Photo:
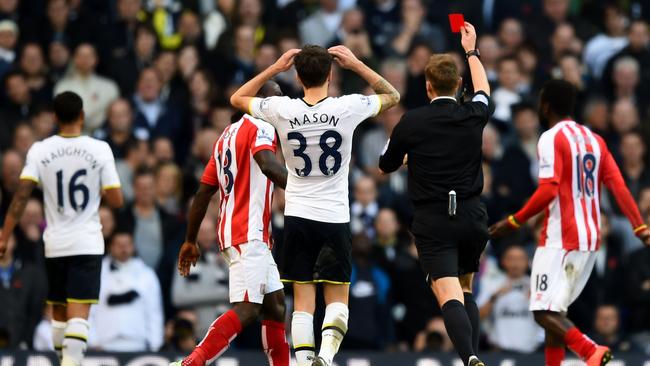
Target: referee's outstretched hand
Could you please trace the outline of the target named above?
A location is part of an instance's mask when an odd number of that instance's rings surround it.
[[[504,236],[514,231],[515,229],[509,222],[506,218],[489,227],[488,232],[490,238],[499,238]]]

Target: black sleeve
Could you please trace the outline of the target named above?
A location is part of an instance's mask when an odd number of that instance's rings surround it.
[[[494,113],[495,107],[490,97],[483,91],[478,91],[472,96],[471,100],[467,102],[462,104],[462,108],[466,109],[469,115],[474,116],[481,117],[484,125],[487,124],[489,117]]]
[[[404,126],[404,116],[402,116],[401,120],[395,127],[392,132],[390,139],[389,139],[379,160],[379,168],[385,173],[391,173],[397,170],[403,163],[405,155],[407,154],[408,148],[405,137]]]

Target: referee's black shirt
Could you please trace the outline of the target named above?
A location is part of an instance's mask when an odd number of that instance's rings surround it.
[[[455,190],[459,200],[475,197],[481,194],[483,187],[482,160],[482,134],[494,107],[488,95],[479,90],[470,101],[459,105],[454,98],[448,97],[437,98],[428,105],[406,112],[394,129],[385,150],[380,159],[379,166],[382,171],[389,173],[398,169],[403,163],[404,156],[408,154],[409,195],[415,207],[448,200],[449,190]]]

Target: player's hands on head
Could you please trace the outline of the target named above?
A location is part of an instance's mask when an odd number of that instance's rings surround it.
[[[502,237],[514,231],[515,229],[508,221],[507,219],[503,219],[489,227],[488,233],[491,238],[497,238]]]
[[[281,72],[287,71],[293,66],[295,57],[302,49],[290,49],[283,54],[273,65],[276,71]]]
[[[477,37],[476,31],[473,25],[469,22],[465,22],[463,27],[461,29],[461,43],[463,47],[466,52],[476,49],[476,45]]]
[[[638,234],[637,235],[642,242],[647,246],[650,246],[650,229],[646,228]]]
[[[352,70],[359,65],[360,61],[358,59],[350,49],[342,45],[329,47],[328,51],[334,58],[334,59],[342,68]]]
[[[197,243],[185,242],[182,246],[179,253],[178,265],[178,269],[181,275],[185,277],[189,275],[191,267],[196,265],[197,261],[200,256],[200,250]]]

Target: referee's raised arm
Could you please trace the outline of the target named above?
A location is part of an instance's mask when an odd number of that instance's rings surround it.
[[[480,55],[476,48],[477,35],[474,26],[468,22],[465,22],[463,28],[461,28],[461,43],[466,53],[474,90],[476,92],[482,91],[488,96],[490,96],[490,88],[487,76],[484,68],[479,58]]]

